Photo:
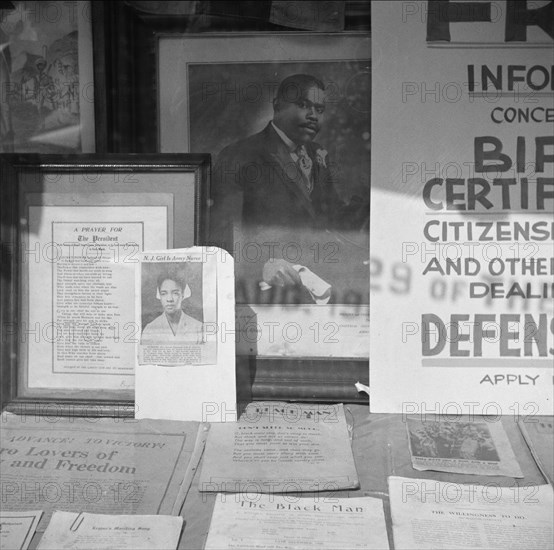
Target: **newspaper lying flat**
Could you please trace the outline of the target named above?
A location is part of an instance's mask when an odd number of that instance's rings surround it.
[[[177,547],[183,524],[183,517],[155,515],[110,515],[83,513],[61,512],[55,512],[38,546],[38,550],[103,550],[107,548],[122,550],[171,550]]]
[[[356,549],[371,550],[383,550],[389,548],[382,500],[370,497],[352,498],[323,498],[317,495],[312,498],[244,493],[232,495],[218,494],[205,547],[206,550],[254,549],[273,550],[288,548],[323,550],[352,550]]]
[[[3,414],[1,431],[2,511],[22,511],[32,509],[43,509],[44,515],[38,530],[43,531],[54,510],[78,511],[107,514],[178,514],[186,495],[202,452],[206,432],[199,423],[107,418],[40,417]]]
[[[551,485],[517,485],[501,487],[493,483],[483,485],[463,484],[397,477],[388,478],[394,542],[396,550],[415,550],[471,548],[475,550],[495,549],[548,550],[554,547],[554,533],[552,519],[554,515],[554,493]]]
[[[215,424],[211,426],[206,448],[200,480],[200,490],[208,492],[244,492],[274,493],[304,491],[329,491],[357,488],[359,484],[342,404],[308,404],[269,402],[255,402],[248,406],[238,422]]]

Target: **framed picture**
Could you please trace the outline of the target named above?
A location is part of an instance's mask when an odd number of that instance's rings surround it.
[[[3,251],[1,291],[2,303],[2,367],[9,384],[3,384],[9,409],[19,412],[41,407],[53,413],[114,414],[114,408],[127,407],[131,415],[134,387],[135,343],[141,329],[134,320],[140,289],[135,288],[136,255],[141,251],[188,247],[204,240],[206,231],[209,164],[209,155],[67,156],[7,155],[1,160],[2,186],[1,239]]]
[[[369,189],[371,129],[370,110],[371,71],[369,34],[359,32],[339,33],[210,33],[160,36],[158,43],[159,144],[162,152],[210,152],[213,159],[211,208],[208,244],[222,246],[235,258],[237,314],[237,354],[257,357],[256,383],[264,384],[261,364],[267,365],[268,382],[279,393],[276,383],[302,390],[288,397],[308,398],[315,391],[317,397],[330,390],[314,363],[334,368],[340,360],[359,367],[359,378],[367,380],[369,349]],[[308,370],[292,368],[298,375],[287,381],[278,379],[271,370],[284,361],[301,360]],[[344,368],[346,396],[355,396],[351,369]],[[346,398],[340,390],[334,398]]]
[[[92,2],[93,30],[98,30],[94,37],[95,68],[101,68],[95,76],[97,96],[102,93],[107,100],[98,102],[98,107],[104,109],[108,115],[100,117],[100,122],[106,124],[105,132],[108,151],[118,153],[159,153],[158,86],[158,37],[162,34],[173,33],[182,37],[195,33],[233,33],[246,36],[253,32],[279,33],[288,32],[285,28],[330,31],[326,23],[332,21],[339,23],[341,8],[334,10],[335,5],[344,4],[344,25],[333,28],[338,32],[370,31],[370,4],[362,0],[353,2],[288,2],[285,10],[290,20],[280,18],[278,24],[270,15],[267,4],[256,2],[188,2]],[[300,14],[304,14],[311,22],[305,26],[298,26]]]
[[[68,153],[96,152],[92,21],[90,1],[63,2],[12,1],[3,3],[0,12],[0,42],[5,46],[0,53],[0,152]]]

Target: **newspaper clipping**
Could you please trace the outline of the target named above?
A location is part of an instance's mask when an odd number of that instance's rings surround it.
[[[140,291],[140,319],[141,335],[138,347],[138,359],[140,365],[148,364],[169,366],[173,365],[212,364],[217,363],[217,270],[215,257],[203,251],[152,251],[142,254],[137,276],[139,280],[137,287]]]
[[[424,421],[420,418],[407,418],[407,427],[413,468],[420,471],[429,470],[478,475],[500,475],[518,478],[523,475],[501,422],[471,421]]]

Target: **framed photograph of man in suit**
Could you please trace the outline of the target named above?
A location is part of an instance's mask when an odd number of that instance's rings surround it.
[[[225,248],[235,259],[238,353],[275,357],[368,358],[368,345],[370,138],[370,46],[368,33],[289,33],[217,34],[160,36],[158,47],[160,143],[162,151],[209,152],[212,156],[212,188],[208,244]]]

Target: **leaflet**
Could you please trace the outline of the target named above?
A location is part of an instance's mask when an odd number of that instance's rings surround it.
[[[38,546],[38,550],[103,550],[107,548],[118,550],[132,549],[141,550],[169,550],[177,548],[178,543],[183,523],[183,517],[156,515],[107,515],[84,513],[73,513],[56,511]]]
[[[389,548],[382,500],[370,497],[352,498],[302,498],[287,496],[268,495],[243,493],[234,495],[218,494],[206,543],[205,550],[255,549],[270,550],[284,549],[351,550],[357,549],[370,550],[381,550]]]
[[[359,484],[342,404],[300,404],[273,402],[255,402],[248,406],[238,422],[229,422],[212,425],[208,437],[199,486],[201,491],[212,492],[249,492],[272,493],[310,491],[329,491],[358,488]]]
[[[506,549],[521,549],[548,550],[554,546],[554,534],[552,522],[554,515],[554,493],[551,485],[529,485],[502,487],[495,484],[478,485],[441,482],[433,480],[413,479],[392,476],[388,478],[394,542],[396,550],[410,549],[414,550],[471,548],[475,550]]]

